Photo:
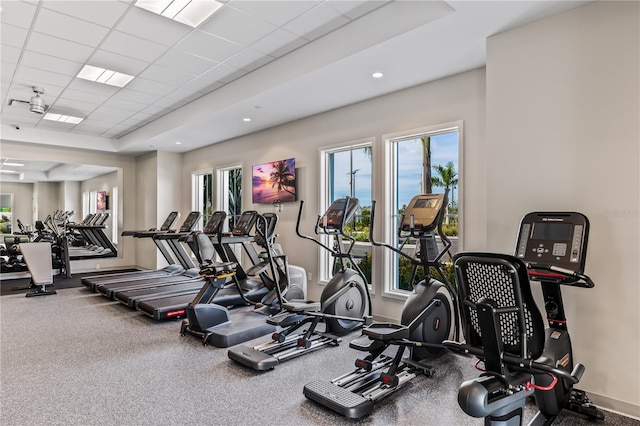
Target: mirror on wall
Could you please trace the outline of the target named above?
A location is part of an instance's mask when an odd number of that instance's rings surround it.
[[[57,211],[73,212],[69,219],[70,222],[81,223],[87,215],[100,213],[106,218],[104,233],[113,243],[117,245],[122,219],[122,210],[121,193],[123,168],[47,161],[24,160],[13,158],[0,158],[0,180],[3,196],[1,209],[6,201],[10,210],[10,225],[3,227],[0,221],[0,233],[10,233],[15,230],[16,219],[20,219],[24,225],[33,227],[36,220],[43,220]],[[2,210],[0,220],[8,214]]]

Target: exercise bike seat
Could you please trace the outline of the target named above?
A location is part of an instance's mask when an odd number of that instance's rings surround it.
[[[283,308],[291,312],[320,312],[321,308],[320,302],[316,302],[305,300],[292,300],[283,304]]]

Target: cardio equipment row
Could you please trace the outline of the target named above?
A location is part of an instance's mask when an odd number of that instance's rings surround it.
[[[316,380],[305,385],[303,392],[307,398],[349,418],[359,418],[372,413],[375,403],[397,391],[418,376],[432,376],[432,361],[449,352],[475,356],[483,372],[479,378],[466,381],[460,386],[458,400],[463,411],[471,416],[485,419],[485,425],[522,425],[524,404],[527,398],[533,396],[538,410],[530,425],[551,425],[563,409],[573,411],[591,419],[602,420],[605,416],[589,399],[585,392],[575,387],[585,371],[584,365],[574,363],[560,287],[565,285],[591,289],[595,283],[584,273],[589,227],[587,216],[571,212],[536,212],[526,215],[521,222],[514,256],[490,253],[459,253],[453,256],[456,290],[449,284],[441,270],[442,259],[450,245],[442,230],[443,212],[447,202],[446,194],[424,194],[414,197],[399,222],[398,233],[400,248],[373,240],[375,201],[372,207],[370,240],[374,246],[381,246],[410,261],[414,266],[412,274],[413,292],[404,305],[400,324],[373,323],[362,330],[362,336],[351,341],[350,347],[367,355],[355,360],[355,369],[330,381]],[[530,282],[540,282],[548,324],[546,328],[530,289]],[[416,256],[407,255],[402,247],[408,240],[416,244]],[[462,338],[455,333],[460,326],[463,332]],[[442,281],[435,280],[431,272],[435,272]],[[436,233],[441,242],[441,248],[435,241]],[[406,349],[410,355],[404,358]]]

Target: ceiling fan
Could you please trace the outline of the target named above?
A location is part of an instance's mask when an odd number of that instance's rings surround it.
[[[32,89],[36,96],[32,96],[29,101],[22,100],[16,99],[10,99],[8,103],[10,107],[14,102],[29,104],[29,112],[39,114],[43,114],[49,109],[49,105],[46,105],[44,100],[39,96],[45,93],[45,89],[37,86],[32,86]]]

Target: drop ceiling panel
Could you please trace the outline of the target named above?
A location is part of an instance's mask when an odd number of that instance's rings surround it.
[[[41,82],[29,80],[14,79],[10,87],[9,94],[11,98],[26,100],[28,101],[30,97],[35,95],[32,90],[32,86],[39,86],[43,88],[45,86]],[[63,89],[62,87],[47,85],[45,89],[45,92],[42,96],[47,104],[56,98],[62,93]]]
[[[173,69],[157,65],[151,65],[143,72],[139,74],[140,77],[174,86],[177,87],[195,78],[195,75],[186,73]]]
[[[76,116],[77,117],[84,117],[96,108],[100,104],[94,103],[89,103],[76,100],[68,99],[63,97],[59,97],[51,108],[50,112]]]
[[[87,64],[135,76],[139,74],[144,69],[149,66],[149,62],[142,61],[100,49],[98,49],[90,59]]]
[[[28,33],[26,29],[11,25],[7,24],[3,24],[0,28],[0,39],[3,45],[6,45],[16,47],[22,49],[25,43]]]
[[[121,121],[126,118],[130,117],[133,114],[132,111],[123,109],[117,108],[104,104],[97,108],[90,114],[90,118],[106,122],[112,122],[116,120]]]
[[[97,46],[107,34],[110,29],[46,9],[40,9],[34,28],[35,31],[93,47]]]
[[[16,71],[15,78],[20,80],[36,82],[46,88],[50,85],[55,85],[60,87],[64,87],[71,81],[72,77],[65,75],[47,71],[43,69],[33,68],[20,65]]]
[[[113,99],[119,99],[145,104],[150,104],[154,102],[160,98],[160,95],[145,93],[138,91],[132,90],[128,88],[125,88],[116,93],[113,97]]]
[[[206,58],[214,61],[221,62],[241,50],[243,46],[231,42],[201,31],[196,30],[183,40],[178,46],[178,48],[192,54]]]
[[[2,13],[0,13],[0,21],[3,25],[7,23],[26,29],[30,28],[36,9],[35,5],[17,1],[2,1]]]
[[[170,85],[154,81],[140,77],[137,77],[130,82],[126,87],[132,90],[140,91],[144,93],[155,94],[162,96],[175,90],[175,86]]]
[[[141,38],[117,31],[113,31],[106,38],[100,47],[101,49],[133,58],[137,58],[148,62],[152,62],[168,50],[167,46],[149,41]]]
[[[121,17],[127,9],[128,5],[122,2],[110,1],[67,1],[69,0],[57,1],[48,0],[42,3],[44,8],[56,11],[64,14],[109,28],[113,26]]]
[[[92,48],[81,44],[55,37],[35,32],[32,32],[27,43],[26,48],[28,50],[46,54],[54,54],[58,57],[77,62],[84,63],[93,52]]]
[[[172,49],[156,61],[156,63],[165,67],[175,69],[179,69],[187,73],[194,75],[199,75],[218,65],[218,62],[190,54],[186,52],[176,49]]]
[[[281,26],[301,14],[319,4],[314,1],[303,0],[291,1],[259,1],[231,0],[228,4],[232,7],[259,18],[276,26]]]
[[[25,51],[20,64],[34,68],[43,68],[49,71],[70,76],[76,76],[82,67],[81,63],[71,61],[64,59],[35,52]]]
[[[0,48],[0,57],[2,62],[5,63],[17,64],[20,57],[21,51],[19,48],[7,45],[2,45]]]
[[[188,26],[157,15],[137,7],[132,7],[116,27],[117,30],[154,42],[170,46],[174,45],[192,31],[192,28]]]
[[[92,104],[98,105],[108,99],[112,94],[108,94],[98,95],[99,94],[73,89],[67,88],[64,92],[62,97],[66,99]]]
[[[219,37],[239,44],[245,46],[249,45],[276,29],[274,25],[266,22],[254,16],[245,13],[230,6],[221,9],[208,21],[198,29]]]
[[[74,78],[71,82],[68,87],[75,90],[82,91],[95,94],[106,98],[110,97],[114,94],[120,89],[117,87],[98,83],[82,79]]]
[[[122,99],[116,99],[114,96],[107,101],[103,105],[106,107],[118,108],[119,109],[136,112],[142,110],[146,105],[142,103],[129,101]]]

